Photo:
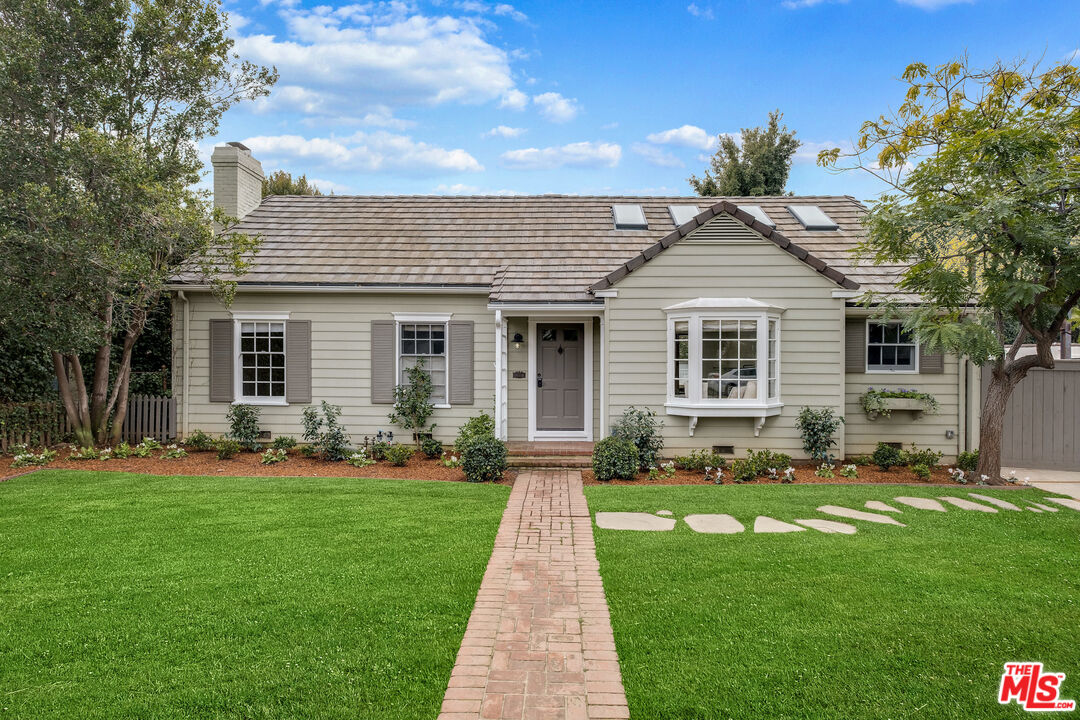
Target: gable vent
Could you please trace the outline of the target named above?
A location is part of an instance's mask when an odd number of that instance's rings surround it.
[[[759,205],[739,205],[738,208],[753,216],[756,220],[772,228],[776,227],[775,223]]]
[[[693,219],[696,215],[700,213],[700,209],[696,206],[682,205],[670,205],[668,210],[673,222],[676,227],[683,225]]]
[[[615,229],[625,230],[638,229],[647,229],[648,227],[644,213],[640,205],[632,204],[612,205],[612,211]]]
[[[785,209],[803,225],[806,230],[821,231],[838,230],[838,225],[827,214],[818,207],[813,205],[790,205]]]

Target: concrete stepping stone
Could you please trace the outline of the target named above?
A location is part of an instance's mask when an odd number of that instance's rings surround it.
[[[812,528],[824,533],[833,534],[841,534],[849,535],[857,533],[857,527],[853,525],[824,519],[796,519],[795,522],[801,525]]]
[[[655,513],[660,516],[671,516],[673,515],[672,511],[668,510],[660,510]]]
[[[695,532],[709,534],[733,534],[743,532],[745,528],[739,521],[729,514],[694,514],[685,516],[684,520]]]
[[[1042,511],[1049,512],[1058,512],[1058,508],[1053,507],[1040,503],[1032,501],[1028,501],[1031,505],[1038,509]]]
[[[806,531],[806,528],[784,522],[765,516],[759,516],[755,519],[754,528],[754,533],[785,533]]]
[[[966,510],[979,511],[987,513],[998,513],[997,509],[961,498],[949,496],[941,496],[939,499]]]
[[[1069,498],[1045,497],[1046,500],[1060,504],[1075,510],[1080,511],[1080,501]]]
[[[942,512],[946,512],[946,508],[936,500],[930,498],[903,496],[894,497],[896,501],[917,509],[937,511]]]
[[[883,502],[872,500],[865,503],[865,507],[872,510],[883,512],[902,513],[902,511]]]
[[[840,506],[828,505],[817,507],[818,512],[841,517],[878,523],[896,525],[902,527],[907,526],[889,516],[852,509]]]
[[[673,529],[676,523],[675,519],[659,517],[650,513],[634,512],[596,512],[596,523],[599,528],[606,529],[652,531],[669,531]]]
[[[1029,506],[1026,506],[1026,509],[1033,512],[1042,514],[1043,512],[1044,511],[1037,508]]]
[[[986,502],[997,507],[1014,511],[1021,511],[1021,508],[1014,504],[1001,499],[976,493],[968,493],[970,497]]]

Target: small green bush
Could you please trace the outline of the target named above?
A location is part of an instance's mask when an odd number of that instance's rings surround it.
[[[207,433],[199,429],[195,429],[184,441],[184,445],[193,450],[198,451],[208,451],[214,449],[215,445],[215,439]]]
[[[736,483],[741,483],[753,481],[758,477],[757,467],[754,461],[749,458],[740,458],[734,460],[731,465],[731,471],[733,479]]]
[[[385,457],[392,465],[399,466],[405,466],[411,458],[414,453],[414,448],[399,443],[395,443],[387,448],[385,452]]]
[[[875,450],[871,456],[873,463],[877,465],[882,471],[888,471],[891,467],[901,465],[903,458],[901,450],[883,442],[879,442]]]
[[[283,450],[287,451],[294,448],[297,444],[297,440],[291,436],[277,436],[272,442],[270,446],[272,449],[279,450]]]
[[[68,457],[68,460],[94,460],[99,459],[100,455],[97,449],[93,447],[81,447],[72,450]]]
[[[650,409],[640,409],[632,406],[623,411],[623,415],[612,425],[611,432],[612,437],[628,440],[634,444],[638,452],[638,469],[644,471],[658,464],[659,452],[663,449],[664,441],[661,432],[663,428],[663,422],[656,419],[656,413]]]
[[[376,464],[375,460],[371,458],[365,448],[359,448],[347,458],[345,462],[350,465],[356,467],[365,467]]]
[[[181,459],[188,456],[187,452],[176,444],[171,444],[165,448],[161,456],[161,459]]]
[[[287,461],[288,459],[287,450],[284,448],[274,448],[272,447],[263,452],[260,457],[260,462],[263,464],[269,465]]]
[[[241,450],[241,446],[239,442],[234,439],[226,437],[218,439],[215,443],[215,448],[217,452],[217,458],[220,460],[226,460],[235,457]]]
[[[923,480],[929,480],[931,476],[931,467],[924,463],[920,462],[911,465],[910,469],[911,469],[914,475]]]
[[[480,438],[495,438],[495,423],[494,418],[486,413],[481,414],[466,421],[461,427],[454,443],[455,453],[462,454],[472,440]]]
[[[849,463],[862,466],[875,464],[874,463],[872,456],[867,454],[860,454],[848,458]]]
[[[836,443],[833,436],[845,419],[836,415],[833,409],[828,407],[816,409],[804,406],[797,417],[797,423],[803,442],[804,449],[815,462],[832,462],[831,449]]]
[[[978,464],[979,456],[979,452],[977,449],[972,451],[966,451],[959,453],[956,463],[958,468],[966,472],[975,472]]]
[[[727,464],[727,459],[723,456],[710,450],[701,449],[692,451],[687,455],[683,456],[676,456],[674,459],[675,464],[678,468],[689,471],[703,472],[706,467],[715,468],[724,468]]]
[[[822,478],[830,479],[835,478],[834,465],[830,463],[822,463],[815,471],[815,475]]]
[[[388,450],[391,446],[390,442],[382,441],[372,443],[370,457],[376,461],[381,461],[386,459]]]
[[[858,472],[856,464],[846,464],[839,471],[839,473],[842,477],[850,479],[858,479]]]
[[[257,405],[236,404],[231,406],[226,417],[230,424],[229,437],[238,442],[241,446],[254,452],[260,450],[261,446],[258,441],[260,409]]]
[[[437,459],[441,457],[443,452],[443,446],[441,442],[434,438],[429,437],[422,440],[421,445],[421,449],[425,456],[430,459]]]
[[[913,445],[911,449],[902,452],[902,463],[910,466],[919,465],[923,465],[931,469],[935,468],[943,456],[941,452],[928,449],[920,449]]]
[[[319,410],[314,407],[307,407],[302,412],[303,437],[312,450],[312,455],[328,461],[341,461],[348,457],[349,436],[345,428],[340,423],[341,407],[321,401],[322,416],[319,415]]]
[[[134,449],[130,444],[125,441],[121,441],[113,450],[112,454],[115,458],[122,459],[126,459],[132,457],[134,454]]]
[[[462,453],[461,460],[462,466],[466,479],[470,482],[490,482],[499,481],[507,467],[507,449],[505,443],[492,436],[490,437],[480,437],[470,440]]]
[[[600,481],[609,481],[613,479],[621,479],[628,480],[633,479],[639,468],[639,451],[633,442],[624,438],[612,436],[603,439],[595,444],[592,459],[592,466],[595,477]]]
[[[778,472],[791,465],[791,456],[784,453],[779,453],[766,449],[762,450],[749,450],[747,458],[752,465],[757,476],[762,476],[770,473],[770,470]]]
[[[14,452],[14,458],[11,465],[12,468],[19,468],[33,466],[41,466],[46,465],[53,461],[57,456],[57,452],[46,448],[39,454],[35,454],[27,449],[25,443],[12,448]]]

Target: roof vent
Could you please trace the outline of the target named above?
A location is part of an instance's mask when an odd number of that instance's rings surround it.
[[[738,208],[751,215],[758,221],[772,228],[776,227],[775,223],[759,205],[739,205]]]
[[[789,205],[786,209],[803,225],[805,229],[815,231],[826,231],[839,229],[837,223],[833,220],[818,207],[813,205]]]
[[[612,206],[615,229],[623,230],[638,229],[647,229],[648,227],[644,213],[640,205],[632,204],[621,204]]]
[[[668,209],[673,222],[676,227],[683,225],[693,219],[696,215],[700,213],[700,208],[696,206],[684,205],[670,205]]]

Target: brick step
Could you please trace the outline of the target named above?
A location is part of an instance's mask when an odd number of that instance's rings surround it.
[[[526,468],[546,468],[550,467],[571,468],[586,468],[591,466],[591,456],[587,455],[512,455],[507,458],[509,467]]]

